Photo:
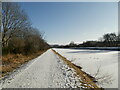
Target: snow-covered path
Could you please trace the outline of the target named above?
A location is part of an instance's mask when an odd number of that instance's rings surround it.
[[[56,54],[55,56],[54,52],[50,49],[43,54],[34,60],[33,62],[20,72],[14,76],[13,76],[11,80],[10,79],[6,79],[3,84],[3,88],[58,88],[71,87],[75,88],[73,87],[80,87],[80,83],[78,78],[76,76],[75,78],[74,72],[75,74],[74,70],[71,69],[64,64],[62,60],[60,60],[60,59]],[[66,72],[66,71],[68,68],[70,72]],[[72,79],[70,82],[71,77]]]

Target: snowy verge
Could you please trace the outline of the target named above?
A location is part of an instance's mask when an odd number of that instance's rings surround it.
[[[76,65],[68,60],[64,57],[54,50],[52,49],[54,53],[60,57],[64,62],[65,63],[75,71],[77,76],[81,78],[81,81],[79,81],[83,84],[81,85],[88,88],[101,88],[99,87],[94,83],[95,79],[95,78],[85,72],[81,70],[82,68],[81,67]]]

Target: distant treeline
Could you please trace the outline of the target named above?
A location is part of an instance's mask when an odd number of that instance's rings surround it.
[[[2,30],[0,32],[2,40],[2,42],[0,43],[2,47],[2,53],[4,54],[13,53],[17,54],[15,53],[21,53],[27,55],[27,54],[31,54],[37,52],[41,50],[45,50],[49,48],[49,46],[45,40],[43,38],[43,34],[39,32],[39,30],[33,27],[32,26],[31,22],[30,22],[28,17],[27,15],[21,8],[18,4],[18,3],[7,2],[3,2],[2,5],[2,12],[1,11],[0,13],[2,13],[2,15],[0,18],[0,21],[2,21],[1,27],[2,25]]]
[[[88,41],[84,42],[81,44],[75,44],[72,40],[72,42],[69,43],[71,44],[65,45],[52,45],[52,47],[64,48],[77,47],[120,47],[120,34],[118,35],[117,35],[114,33],[106,33],[108,34],[104,34],[101,38],[98,39],[100,40],[94,41]]]

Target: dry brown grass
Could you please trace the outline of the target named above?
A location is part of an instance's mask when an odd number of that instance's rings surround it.
[[[58,53],[54,50],[52,51],[59,56],[67,65],[75,70],[77,74],[81,79],[83,81],[79,81],[83,84],[81,85],[87,88],[90,88],[96,90],[102,90],[102,88],[100,88],[93,82],[92,78],[89,77],[88,74],[87,75],[84,71],[80,70],[82,69],[76,66],[76,65],[72,63],[64,57]]]
[[[40,55],[46,51],[40,51],[31,55],[25,56],[27,55],[19,54],[9,54],[2,56],[2,61],[1,59],[2,64],[0,64],[0,72],[3,72],[1,73],[2,75],[0,77],[2,77],[9,73],[10,72],[11,72],[15,69],[19,67],[21,65],[27,62]]]

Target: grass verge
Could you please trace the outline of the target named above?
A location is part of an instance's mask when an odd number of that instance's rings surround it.
[[[83,68],[76,66],[76,65],[72,63],[64,57],[54,50],[52,49],[54,53],[58,55],[65,63],[66,64],[70,67],[74,69],[79,77],[80,77],[82,81],[79,81],[82,83],[82,87],[83,86],[90,89],[95,90],[105,90],[101,88],[96,85],[93,80],[90,76],[90,75],[85,72],[81,70]]]
[[[0,75],[1,73],[0,78],[5,76],[6,75],[10,74],[8,73],[11,72],[22,65],[23,64],[31,60],[44,53],[46,50],[42,50],[44,51],[40,51],[36,53],[29,55],[25,56],[27,55],[19,54],[8,54],[1,57],[0,56],[1,60],[0,58],[1,61],[0,62],[2,62],[2,64],[0,64],[0,73],[1,71]]]

